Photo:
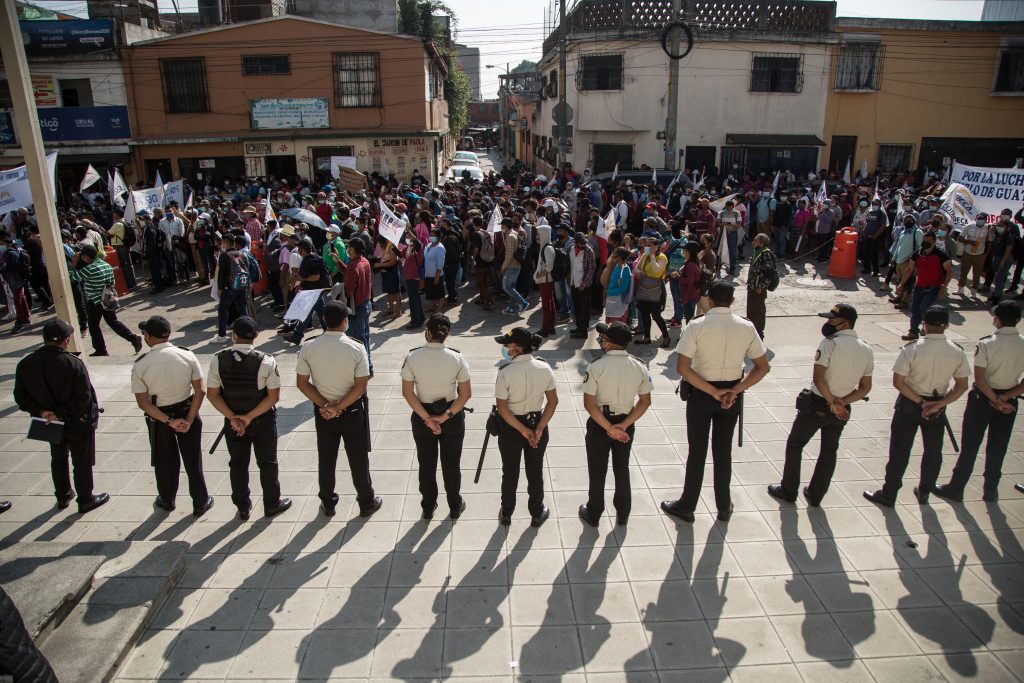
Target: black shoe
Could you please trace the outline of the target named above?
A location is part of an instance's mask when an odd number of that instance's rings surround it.
[[[168,503],[163,500],[160,496],[157,496],[154,502],[154,506],[167,512],[171,512],[175,510],[175,505],[172,503]]]
[[[549,518],[550,514],[550,510],[545,505],[539,515],[532,517],[531,522],[531,527],[540,527]]]
[[[719,510],[716,518],[720,521],[725,522],[729,522],[734,510],[734,506],[731,502],[727,511]]]
[[[109,501],[110,497],[107,493],[102,493],[91,496],[86,502],[79,502],[78,509],[79,514],[84,514],[105,504]]]
[[[1014,483],[1014,488],[1019,492],[1024,493],[1024,484],[1020,483],[1016,483],[1015,485]]]
[[[264,516],[268,518],[276,516],[286,511],[292,507],[292,500],[289,498],[280,498],[277,504],[264,510]]]
[[[774,498],[790,503],[796,503],[796,497],[788,495],[782,487],[781,485],[774,484],[772,485],[768,485],[767,490],[768,494]]]
[[[208,496],[204,504],[200,507],[195,507],[193,511],[193,516],[198,518],[202,516],[214,506],[214,499],[212,496]]]
[[[886,507],[893,508],[896,502],[885,496],[882,490],[872,492],[868,491],[863,492],[864,498],[872,502]]]
[[[374,497],[369,506],[360,509],[359,517],[367,518],[371,516],[381,508],[383,503],[381,497]]]
[[[628,515],[618,515],[616,518],[616,522],[617,526],[626,526],[628,522]]]
[[[412,330],[420,329],[423,325],[422,323],[418,323],[410,322],[403,327],[403,329]]]
[[[572,331],[569,336],[574,339],[585,339],[589,336],[588,332],[582,331]]]
[[[75,492],[72,490],[67,494],[63,497],[57,497],[57,508],[62,510],[67,509],[75,498]]]
[[[677,518],[685,522],[693,523],[695,519],[693,511],[687,511],[682,508],[679,501],[663,501],[661,504],[661,509],[667,514]]]
[[[29,325],[28,323],[21,322],[17,322],[12,328],[10,332],[12,335],[16,334]]]
[[[108,352],[106,351],[93,351],[95,352],[89,354],[90,357],[105,357],[109,356]]]
[[[248,521],[251,516],[252,506],[251,502],[244,506],[238,506],[238,516],[241,521]]]
[[[805,500],[810,507],[820,507],[820,500],[816,501],[811,498],[809,491],[809,487],[805,486],[802,491],[804,496]]]
[[[431,520],[438,506],[439,505],[435,502],[432,507],[423,509],[422,516],[422,520]]]
[[[599,517],[595,519],[590,513],[586,505],[580,505],[578,512],[579,518],[585,523],[592,527],[598,527],[600,521]]]
[[[944,485],[940,485],[934,488],[932,492],[937,496],[946,500],[954,502],[963,502],[963,496],[962,492],[957,492],[949,483]]]
[[[990,491],[986,491],[983,493],[982,500],[985,502],[998,502],[998,493],[995,489]]]
[[[0,514],[1,514],[11,509],[12,505],[11,501],[0,501]]]
[[[464,497],[460,502],[459,507],[456,509],[451,511],[449,517],[453,521],[457,521],[466,510],[466,503]]]
[[[335,516],[336,512],[336,507],[333,503],[329,505],[321,501],[320,505],[320,509],[326,517],[331,517]]]
[[[506,513],[503,509],[499,508],[499,523],[504,526],[509,526],[511,523],[511,513]]]
[[[929,497],[927,493],[921,494],[919,487],[914,486],[913,490],[913,494],[920,504],[927,505]]]
[[[141,337],[136,334],[131,341],[133,347],[136,354],[140,352],[143,345],[143,341]]]

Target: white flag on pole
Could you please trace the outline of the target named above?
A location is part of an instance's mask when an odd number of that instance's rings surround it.
[[[599,215],[596,234],[603,239],[607,239],[608,235],[608,226],[616,226],[616,209],[613,207],[607,216],[602,219]]]
[[[80,185],[80,193],[84,193],[85,189],[100,181],[102,178],[99,173],[95,170],[91,164],[88,164],[85,175]]]
[[[553,174],[551,178],[548,182],[545,187],[545,192],[550,191],[555,184],[559,176]]]
[[[123,216],[126,223],[130,224],[134,223],[136,216],[136,211],[133,199],[133,193],[128,193],[126,206],[125,207]]]
[[[611,179],[613,183],[617,177],[619,170],[619,164],[617,161],[613,170],[613,174]]]
[[[665,191],[666,195],[670,194],[672,189],[681,179],[683,171],[681,169],[668,186]]]
[[[125,200],[124,196],[129,190],[119,171],[115,168],[113,175],[113,179],[109,188],[112,201],[119,206],[125,206]]]
[[[879,192],[879,183],[877,178],[873,197],[873,200],[880,200],[881,198]]]
[[[721,198],[709,204],[709,208],[716,213],[723,211],[727,202],[731,200],[734,202],[739,193],[734,193]]]
[[[902,193],[898,193],[897,205],[895,214],[897,219],[901,218],[904,212],[903,195]]]
[[[819,211],[823,208],[824,204],[828,199],[828,195],[827,188],[825,180],[822,180],[822,183],[818,193],[816,194],[815,199],[815,205]]]
[[[705,176],[705,169],[702,167],[701,172],[700,180],[695,184],[694,189],[695,191],[700,190],[704,186]]]
[[[157,168],[154,184],[154,188],[163,188],[164,184],[161,178],[159,170]]]
[[[169,205],[171,201],[176,201],[179,207],[183,207],[184,203],[184,188],[182,179],[164,185],[162,189],[162,204],[165,206]]]
[[[193,207],[194,191],[190,191],[186,202],[183,208],[188,209]],[[269,200],[268,203],[269,206]]]
[[[652,169],[652,175],[651,184],[655,186],[657,185],[657,174],[656,169]]]
[[[388,163],[386,157],[382,158],[383,168],[383,173],[386,178],[390,179],[390,172]]]
[[[721,268],[728,274],[731,270],[731,263],[729,253],[727,236],[723,230],[719,236],[720,243],[719,246],[719,263]]]
[[[860,171],[860,175],[864,178],[868,178],[868,166],[866,158],[862,161],[862,166]]]
[[[272,220],[277,222],[277,216],[272,207],[270,200],[268,196],[266,203],[264,217],[264,222],[265,224]]]
[[[378,230],[380,234],[397,247],[405,230],[405,224],[400,218],[389,209],[382,199],[378,199],[380,212],[380,224]]]
[[[781,170],[777,170],[776,174],[773,180],[772,187],[772,194],[774,195],[777,193],[780,179]]]
[[[501,222],[503,217],[499,207],[495,206],[491,214],[487,228],[487,232],[493,235],[501,230]]]
[[[846,185],[851,184],[851,164],[852,160],[849,156],[847,162],[843,175],[843,180]]]

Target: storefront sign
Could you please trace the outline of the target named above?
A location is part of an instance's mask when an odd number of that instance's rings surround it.
[[[13,121],[10,113],[4,112],[0,112],[0,145],[6,145],[15,144],[15,133],[13,125]]]
[[[366,155],[370,158],[370,172],[386,173],[403,180],[408,179],[415,169],[429,176],[433,167],[431,160],[433,156],[431,141],[426,138],[418,137],[416,138],[393,138],[373,139],[369,140],[369,149]],[[365,153],[361,151],[358,156],[363,157]]]
[[[200,159],[198,163],[198,168],[215,168],[215,159]]]
[[[31,56],[66,54],[112,50],[115,46],[112,20],[102,19],[97,20],[27,21],[20,21],[19,25],[26,55]]]
[[[998,216],[1003,209],[1009,208],[1016,211],[1024,198],[1024,169],[1014,168],[975,167],[954,163],[951,175],[951,182],[964,185],[973,197],[974,212],[984,212],[991,216]]]
[[[263,129],[329,128],[328,102],[327,98],[287,98],[285,99],[260,99],[251,101],[251,126],[254,130]]]
[[[61,104],[54,77],[43,75],[32,75],[31,80],[36,107],[59,107]]]
[[[101,107],[60,107],[39,109],[38,114],[42,136],[45,141],[73,141],[115,139],[127,139],[131,137],[127,108],[123,106],[105,106]]]

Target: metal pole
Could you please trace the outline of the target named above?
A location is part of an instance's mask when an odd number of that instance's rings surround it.
[[[669,80],[667,100],[667,115],[665,129],[665,169],[676,169],[677,157],[677,128],[679,89],[679,60],[669,58]],[[670,38],[671,54],[679,54],[680,42],[680,31],[676,28]],[[671,21],[676,21],[680,20],[681,0],[673,0],[672,16]]]
[[[559,29],[560,33],[559,42],[559,102],[564,110],[566,102],[566,80],[567,58],[567,38],[568,28],[566,22],[566,5],[568,0],[559,0]],[[566,126],[562,125],[563,133],[559,138],[558,153],[558,167],[555,172],[560,178],[560,188],[564,190],[565,186],[564,169],[566,161],[566,151],[567,137],[564,133]]]
[[[26,166],[51,287],[57,315],[77,328],[77,320],[66,262],[60,235],[55,206],[54,190],[49,177],[45,150],[41,136],[38,117],[30,84],[30,76],[14,2],[3,2],[3,18],[0,22],[0,51],[6,71],[16,119],[16,129]],[[76,334],[71,336],[69,352],[80,353],[80,337]]]

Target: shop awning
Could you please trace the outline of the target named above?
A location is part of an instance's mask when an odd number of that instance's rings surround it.
[[[727,133],[726,138],[726,144],[742,146],[754,145],[761,146],[824,146],[825,142],[815,135],[793,134],[749,134]]]

